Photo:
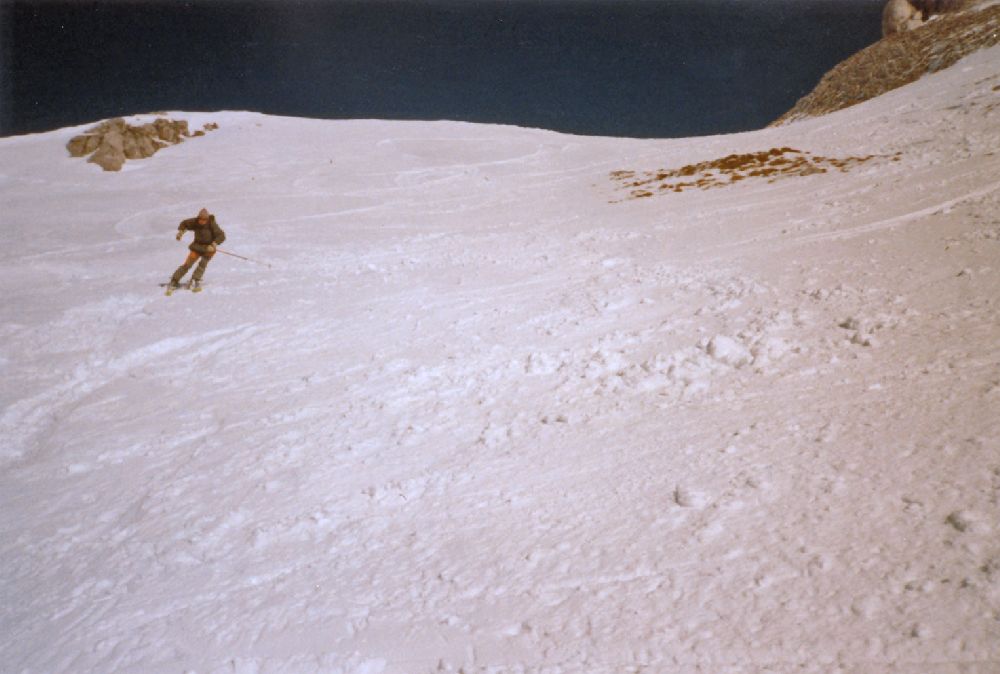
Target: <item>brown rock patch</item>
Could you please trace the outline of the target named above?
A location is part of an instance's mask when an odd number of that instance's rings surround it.
[[[610,173],[610,178],[624,189],[629,190],[628,199],[653,197],[654,191],[679,193],[689,189],[705,190],[723,187],[749,179],[766,179],[770,183],[780,178],[821,174],[833,170],[846,172],[855,167],[878,158],[898,160],[900,156],[869,155],[834,158],[816,155],[788,147],[782,147],[754,153],[735,154],[674,169],[663,169],[639,173],[631,170],[618,170]]]

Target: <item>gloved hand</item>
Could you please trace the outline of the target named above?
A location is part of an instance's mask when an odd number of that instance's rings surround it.
[[[182,237],[183,233],[184,232],[179,231],[175,237],[177,241],[180,241]]]
[[[208,245],[207,249],[210,254],[214,254],[216,251],[216,244],[213,243]]]

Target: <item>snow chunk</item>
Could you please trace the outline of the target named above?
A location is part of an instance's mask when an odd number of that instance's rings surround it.
[[[690,489],[683,485],[677,485],[673,493],[673,498],[676,504],[682,507],[689,508],[700,508],[707,504],[707,498],[704,493]]]
[[[542,352],[528,354],[525,366],[525,372],[532,375],[539,374],[552,374],[565,364],[562,359]]]
[[[752,362],[753,357],[749,349],[740,342],[730,337],[722,335],[716,335],[709,342],[706,348],[707,353],[717,361],[735,368],[740,368]]]
[[[948,515],[945,522],[961,533],[988,533],[991,528],[981,515],[977,513],[965,510],[959,510]]]
[[[498,449],[504,446],[510,440],[511,434],[509,426],[491,421],[482,431],[478,440],[480,444],[484,445],[490,449]]]

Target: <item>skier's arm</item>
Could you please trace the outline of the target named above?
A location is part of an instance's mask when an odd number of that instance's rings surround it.
[[[215,246],[221,245],[225,241],[226,237],[225,232],[218,226],[213,217],[212,224],[213,242]]]

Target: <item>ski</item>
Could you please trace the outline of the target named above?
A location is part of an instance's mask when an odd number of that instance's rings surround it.
[[[165,295],[170,296],[177,290],[182,289],[197,293],[203,291],[203,284],[199,283],[197,284],[193,284],[189,281],[180,284],[176,286],[173,286],[168,282],[158,284],[161,287],[166,288]]]

